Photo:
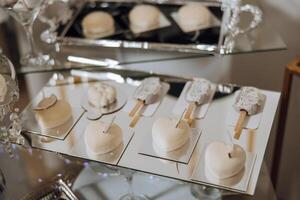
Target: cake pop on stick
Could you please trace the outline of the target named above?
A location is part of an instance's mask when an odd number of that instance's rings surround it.
[[[240,92],[238,96],[234,105],[234,107],[240,114],[234,130],[235,131],[234,138],[238,140],[240,138],[246,117],[248,116],[257,114],[260,110],[262,106],[264,100],[264,96],[260,93],[259,89],[252,87],[243,87]]]
[[[211,89],[211,84],[208,80],[204,79],[203,79],[198,78],[194,79],[189,88],[186,95],[186,99],[189,103],[189,105],[184,117],[186,120],[190,121],[191,115],[194,110],[196,107],[201,105],[204,104],[208,97]]]

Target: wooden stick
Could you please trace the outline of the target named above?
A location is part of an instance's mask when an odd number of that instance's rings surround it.
[[[189,105],[187,110],[184,116],[185,119],[189,120],[193,111],[195,106],[196,106],[196,103],[195,102],[191,102]]]
[[[137,112],[132,119],[129,125],[131,128],[134,128],[140,118],[141,115],[140,112]]]
[[[177,122],[175,127],[178,128],[183,128],[181,126],[181,122],[184,114],[186,110],[185,108]]]
[[[107,132],[114,122],[116,117],[116,115],[113,116],[113,117],[104,131],[104,133],[108,133]]]
[[[129,125],[131,128],[134,128],[141,116],[141,111],[143,107],[144,106],[140,106],[139,108],[135,113],[135,114],[132,119]]]
[[[129,116],[132,117],[133,117],[140,108],[140,107],[144,105],[144,101],[140,100],[137,100],[136,104],[135,105],[131,111],[130,110]]]
[[[195,119],[192,118],[188,119],[188,123],[190,127],[192,127],[194,122],[194,120]]]
[[[249,129],[248,133],[247,134],[248,138],[247,139],[247,148],[248,152],[253,152],[254,148],[255,136],[255,130],[253,129]]]
[[[234,131],[235,129],[235,133],[234,138],[238,140],[239,140],[241,134],[243,129],[243,125],[247,115],[247,112],[245,110],[241,110],[240,113],[239,118],[236,125]]]

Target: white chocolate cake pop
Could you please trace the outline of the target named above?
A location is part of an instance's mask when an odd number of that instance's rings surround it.
[[[244,150],[241,146],[238,145],[226,144],[223,142],[216,141],[211,143],[210,143],[206,149],[205,154],[205,166],[208,171],[217,178],[219,179],[223,179],[232,177],[238,174],[245,166],[246,158],[246,154]],[[230,157],[229,155],[230,152]]]
[[[145,31],[154,27],[158,26],[159,24],[160,11],[155,7],[151,5],[146,5],[142,4],[136,6],[130,11],[129,16],[130,25],[136,28],[141,30],[145,30]]]
[[[168,118],[158,118],[154,123],[152,127],[152,134],[153,142],[155,145],[157,147],[162,151],[168,152],[173,151],[180,148],[181,147],[186,143],[189,138],[191,131],[189,126],[186,121],[181,120],[179,125],[177,120]]]
[[[42,129],[49,129],[57,127],[67,122],[72,116],[72,109],[69,103],[66,101],[62,99],[57,99],[56,95],[50,95],[52,96],[42,99],[34,109],[36,113],[36,118]]]
[[[210,22],[211,18],[211,16],[209,10],[204,6],[200,3],[194,2],[193,3],[189,3],[181,7],[178,12],[179,20],[180,25],[182,26],[184,30],[188,32],[189,31],[196,30],[201,26],[208,26]]]
[[[95,39],[108,36],[114,34],[115,30],[114,20],[112,16],[108,13],[101,11],[96,11],[91,13],[84,17],[82,24],[83,33],[86,38]]]
[[[117,94],[116,89],[112,86],[104,83],[100,83],[100,82],[89,87],[88,92],[88,98],[90,103],[94,106],[98,108],[108,107],[115,102],[116,102]]]
[[[0,102],[3,102],[5,98],[7,92],[7,88],[6,81],[4,76],[0,74]]]
[[[246,111],[248,115],[252,115],[257,114],[260,110],[263,104],[264,98],[265,97],[261,94],[259,89],[252,87],[243,87],[240,92],[238,96],[234,105],[234,107],[237,111],[244,110]]]
[[[211,82],[205,79],[196,78],[198,79],[194,79],[188,91],[186,96],[186,100],[190,102],[194,102],[198,104],[199,105],[204,104],[207,99],[211,90]]]
[[[90,121],[85,131],[84,136],[85,142],[90,152],[92,152],[95,154],[104,154],[112,151],[116,149],[121,145],[123,141],[123,137],[122,130],[118,125],[114,123],[109,124],[101,121]]]
[[[191,117],[192,113],[196,106],[200,106],[200,105],[205,103],[207,100],[211,91],[211,84],[208,80],[199,78],[195,78],[191,84],[188,90],[186,95],[186,99],[189,103],[189,105],[184,117],[186,119],[189,121],[191,121]]]
[[[142,100],[145,104],[149,104],[154,103],[161,90],[161,83],[159,78],[155,77],[151,77],[143,80],[141,84],[139,85],[134,94],[134,98],[138,100]]]
[[[234,105],[233,105],[235,109],[239,112],[240,112],[239,118],[236,124],[235,129],[235,133],[234,137],[235,139],[239,139],[242,132],[244,122],[248,114],[249,115],[253,115],[259,113],[263,105],[265,96],[260,93],[259,89],[252,87],[243,87],[240,92],[238,96]]]
[[[133,96],[137,101],[135,105],[131,111],[130,110],[129,116],[133,117],[133,118],[129,126],[134,127],[138,120],[140,116],[140,112],[139,112],[145,104],[151,104],[155,102],[158,98],[162,88],[162,86],[159,78],[155,77],[151,77],[143,80],[142,82],[135,91]]]

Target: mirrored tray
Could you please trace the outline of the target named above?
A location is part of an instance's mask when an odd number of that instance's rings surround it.
[[[168,25],[152,30],[145,31],[141,33],[137,33],[131,29],[128,17],[130,10],[142,1],[118,1],[104,0],[102,1],[85,1],[75,8],[76,13],[70,21],[65,25],[61,25],[57,30],[59,37],[59,41],[64,45],[83,45],[92,46],[132,48],[155,50],[190,52],[216,53],[218,50],[218,44],[221,37],[221,26],[220,28],[223,13],[221,9],[221,3],[211,2],[202,2],[202,4],[208,8],[210,15],[211,21],[207,28],[202,28],[196,31],[184,32],[176,22],[175,17],[179,8],[187,2],[181,1],[167,1],[163,2],[153,1],[144,1],[143,3],[152,5],[158,8]],[[102,11],[110,13],[112,15],[115,22],[115,34],[101,38],[95,39],[86,39],[83,33],[82,22],[83,18],[88,14],[95,11]]]
[[[132,169],[153,174],[194,183],[208,185],[215,187],[242,193],[253,195],[254,193],[259,174],[271,129],[280,95],[278,92],[262,90],[263,93],[268,94],[268,97],[264,109],[260,125],[258,129],[254,130],[256,136],[253,138],[252,153],[256,155],[252,168],[249,179],[242,187],[236,188],[230,185],[220,185],[194,179],[193,175],[197,165],[202,165],[199,162],[204,148],[208,141],[218,140],[227,141],[227,136],[226,132],[229,128],[226,122],[226,117],[231,107],[232,98],[234,98],[234,92],[241,87],[233,85],[218,84],[216,91],[209,109],[205,118],[197,121],[194,126],[201,129],[202,133],[199,139],[188,163],[186,164],[143,155],[139,153],[141,145],[150,131],[153,123],[155,119],[161,116],[172,115],[172,108],[175,104],[187,80],[188,79],[182,78],[148,73],[136,71],[117,69],[101,68],[103,69],[91,69],[90,72],[94,73],[94,78],[98,77],[101,80],[107,80],[119,82],[122,89],[126,89],[126,94],[130,96],[133,92],[137,82],[145,77],[154,76],[158,76],[164,81],[170,83],[170,89],[153,117],[142,117],[134,129],[134,135],[129,141],[125,150],[117,162],[103,162],[103,160],[89,158],[83,148],[76,148],[77,145],[82,146],[83,140],[83,131],[86,124],[81,120],[75,125],[71,132],[64,141],[53,140],[41,143],[43,137],[36,135],[29,135],[29,141],[32,146],[37,148],[69,155],[85,159]],[[115,113],[121,126],[128,126],[130,119],[127,114],[122,109]],[[245,150],[249,149],[246,142],[239,143]],[[73,88],[80,87],[80,85],[89,83],[72,84]],[[72,98],[73,103],[76,103],[76,99]],[[77,149],[75,156],[74,149]]]
[[[216,54],[228,54],[257,51],[264,51],[276,49],[285,49],[286,46],[277,33],[270,29],[269,25],[264,21],[252,30],[246,33],[239,34],[234,38],[234,42],[229,45],[225,44],[226,38],[229,33],[227,26],[229,22],[231,13],[233,8],[229,1],[198,1],[209,8],[212,16],[219,21],[220,26],[214,26],[201,30],[188,33],[183,32],[172,17],[179,7],[190,1],[161,1],[151,0],[137,1],[133,0],[129,1],[121,0],[104,0],[92,2],[80,1],[73,8],[76,13],[67,25],[61,26],[57,29],[59,43],[64,46],[92,46],[118,48],[152,50],[194,53],[205,55]],[[132,33],[128,27],[128,13],[133,6],[140,2],[154,5],[159,8],[168,19],[172,25],[166,27],[136,35]],[[103,10],[112,13],[114,18],[117,23],[118,34],[98,39],[88,39],[83,37],[81,24],[83,17],[87,14],[96,10]],[[239,19],[241,27],[247,27],[252,18],[250,15],[242,15],[242,19]]]

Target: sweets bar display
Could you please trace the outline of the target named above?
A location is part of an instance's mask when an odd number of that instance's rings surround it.
[[[112,72],[96,72],[101,74],[101,80],[58,85],[54,86],[47,85],[24,111],[23,120],[24,124],[35,124],[36,130],[26,130],[22,132],[31,138],[31,145],[34,147],[95,161],[182,180],[202,184],[213,185],[217,187],[248,194],[253,194],[262,162],[271,127],[279,97],[278,93],[246,87],[238,87],[231,85],[216,84],[204,79],[196,78],[189,80],[174,77],[170,79],[162,75],[141,76],[129,77],[111,76]],[[242,122],[241,139],[234,137],[236,130],[234,130],[235,125],[227,124],[226,117],[231,109],[237,113],[245,108],[244,104],[239,104],[239,110],[234,109],[241,98],[252,105],[259,105],[259,112],[264,114],[258,128],[253,130],[256,136],[254,140],[245,142],[246,126]],[[63,132],[60,128],[70,116],[72,108],[80,108],[78,120],[73,120],[73,124]],[[206,103],[210,103],[203,118],[194,117],[191,113],[196,107],[201,106]],[[180,101],[180,97],[187,101],[186,108],[175,114],[172,108]],[[95,118],[90,118],[88,106],[102,109]],[[60,132],[64,137],[56,138],[44,131],[44,128],[50,128],[54,132]],[[264,104],[257,102],[255,94],[264,95]],[[244,95],[244,91],[250,89],[256,93]],[[151,115],[142,114],[151,107]],[[31,118],[26,117],[28,113],[34,113]],[[44,112],[50,112],[49,115],[43,117]],[[248,144],[255,148],[249,151]],[[250,110],[247,118],[252,118]],[[114,80],[110,77],[120,77]],[[114,105],[120,105],[116,110]],[[124,95],[119,99],[119,94]],[[88,100],[82,100],[82,96]],[[106,108],[110,112],[104,112]],[[55,115],[52,110],[56,110]]]

